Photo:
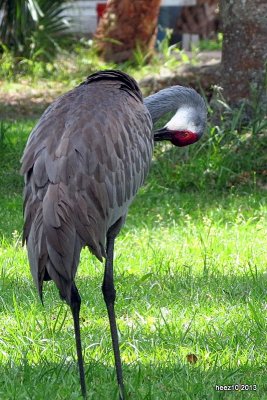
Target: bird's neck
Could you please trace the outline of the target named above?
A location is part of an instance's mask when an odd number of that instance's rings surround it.
[[[176,112],[179,108],[184,107],[190,106],[190,97],[194,94],[191,93],[192,89],[179,86],[175,86],[161,90],[158,92],[145,98],[144,103],[148,110],[152,118],[153,124],[158,120],[164,115],[169,112]]]

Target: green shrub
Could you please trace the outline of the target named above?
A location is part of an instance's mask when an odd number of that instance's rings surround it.
[[[66,8],[63,3],[63,0],[0,0],[0,10],[4,14],[0,26],[0,35],[3,45],[10,50],[11,50],[14,56],[18,57],[32,58],[42,60],[51,60],[56,54],[60,46],[61,42],[65,39],[66,29],[68,25],[66,18],[64,18],[64,12]]]

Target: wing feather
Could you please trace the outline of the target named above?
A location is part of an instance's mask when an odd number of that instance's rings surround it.
[[[43,280],[49,278],[54,280],[63,298],[70,302],[70,288],[77,269],[81,248],[86,245],[99,260],[105,257],[106,235],[109,228],[119,220],[123,221],[130,204],[148,172],[153,150],[152,124],[150,116],[139,95],[130,92],[134,85],[126,79],[121,90],[121,85],[114,77],[113,81],[96,79],[78,87],[55,101],[45,112],[30,136],[22,160],[21,172],[25,175],[24,208],[24,235],[27,245],[32,274],[41,296]]]

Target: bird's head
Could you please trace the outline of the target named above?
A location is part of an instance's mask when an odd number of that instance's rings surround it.
[[[206,125],[206,121],[207,117],[206,112],[206,107],[201,106],[196,108],[185,105],[177,110],[175,114],[167,123],[164,127],[155,131],[154,136],[155,141],[169,140],[173,145],[181,147],[189,145],[194,143],[200,139],[204,132]]]

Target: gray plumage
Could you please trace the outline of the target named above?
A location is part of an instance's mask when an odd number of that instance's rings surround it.
[[[154,140],[152,129],[153,123],[162,115],[170,111],[176,112],[176,118],[181,107],[186,108],[182,115],[181,139],[179,131],[166,128],[157,132],[156,140],[170,140],[177,145],[186,145],[194,142],[203,134],[206,118],[206,111],[203,100],[195,91],[178,86],[164,90],[143,100],[142,95],[135,81],[126,74],[119,71],[103,71],[89,76],[84,83],[54,101],[44,113],[30,135],[23,155],[21,172],[25,178],[24,203],[24,226],[23,239],[26,243],[32,275],[42,299],[43,281],[52,279],[58,287],[61,297],[70,305],[73,315],[82,394],[86,397],[86,389],[80,337],[79,313],[81,300],[75,284],[75,277],[82,247],[87,246],[99,260],[105,259],[105,270],[102,288],[108,312],[120,395],[120,399],[124,399],[124,391],[114,308],[115,292],[113,278],[113,255],[114,241],[124,222],[129,206],[146,177],[151,163]],[[196,132],[186,131],[190,124],[196,128]],[[176,123],[174,118],[172,125]]]
[[[54,280],[62,296],[69,304],[71,284],[77,269],[81,248],[86,245],[99,260],[105,257],[106,233],[114,223],[125,216],[129,205],[132,201],[138,189],[143,183],[149,168],[153,147],[152,122],[149,114],[142,102],[141,92],[121,88],[121,83],[118,76],[116,80],[89,80],[56,100],[45,112],[30,136],[23,156],[21,172],[25,175],[24,213],[25,217],[24,235],[27,245],[32,274],[41,295],[44,278],[48,276]]]

